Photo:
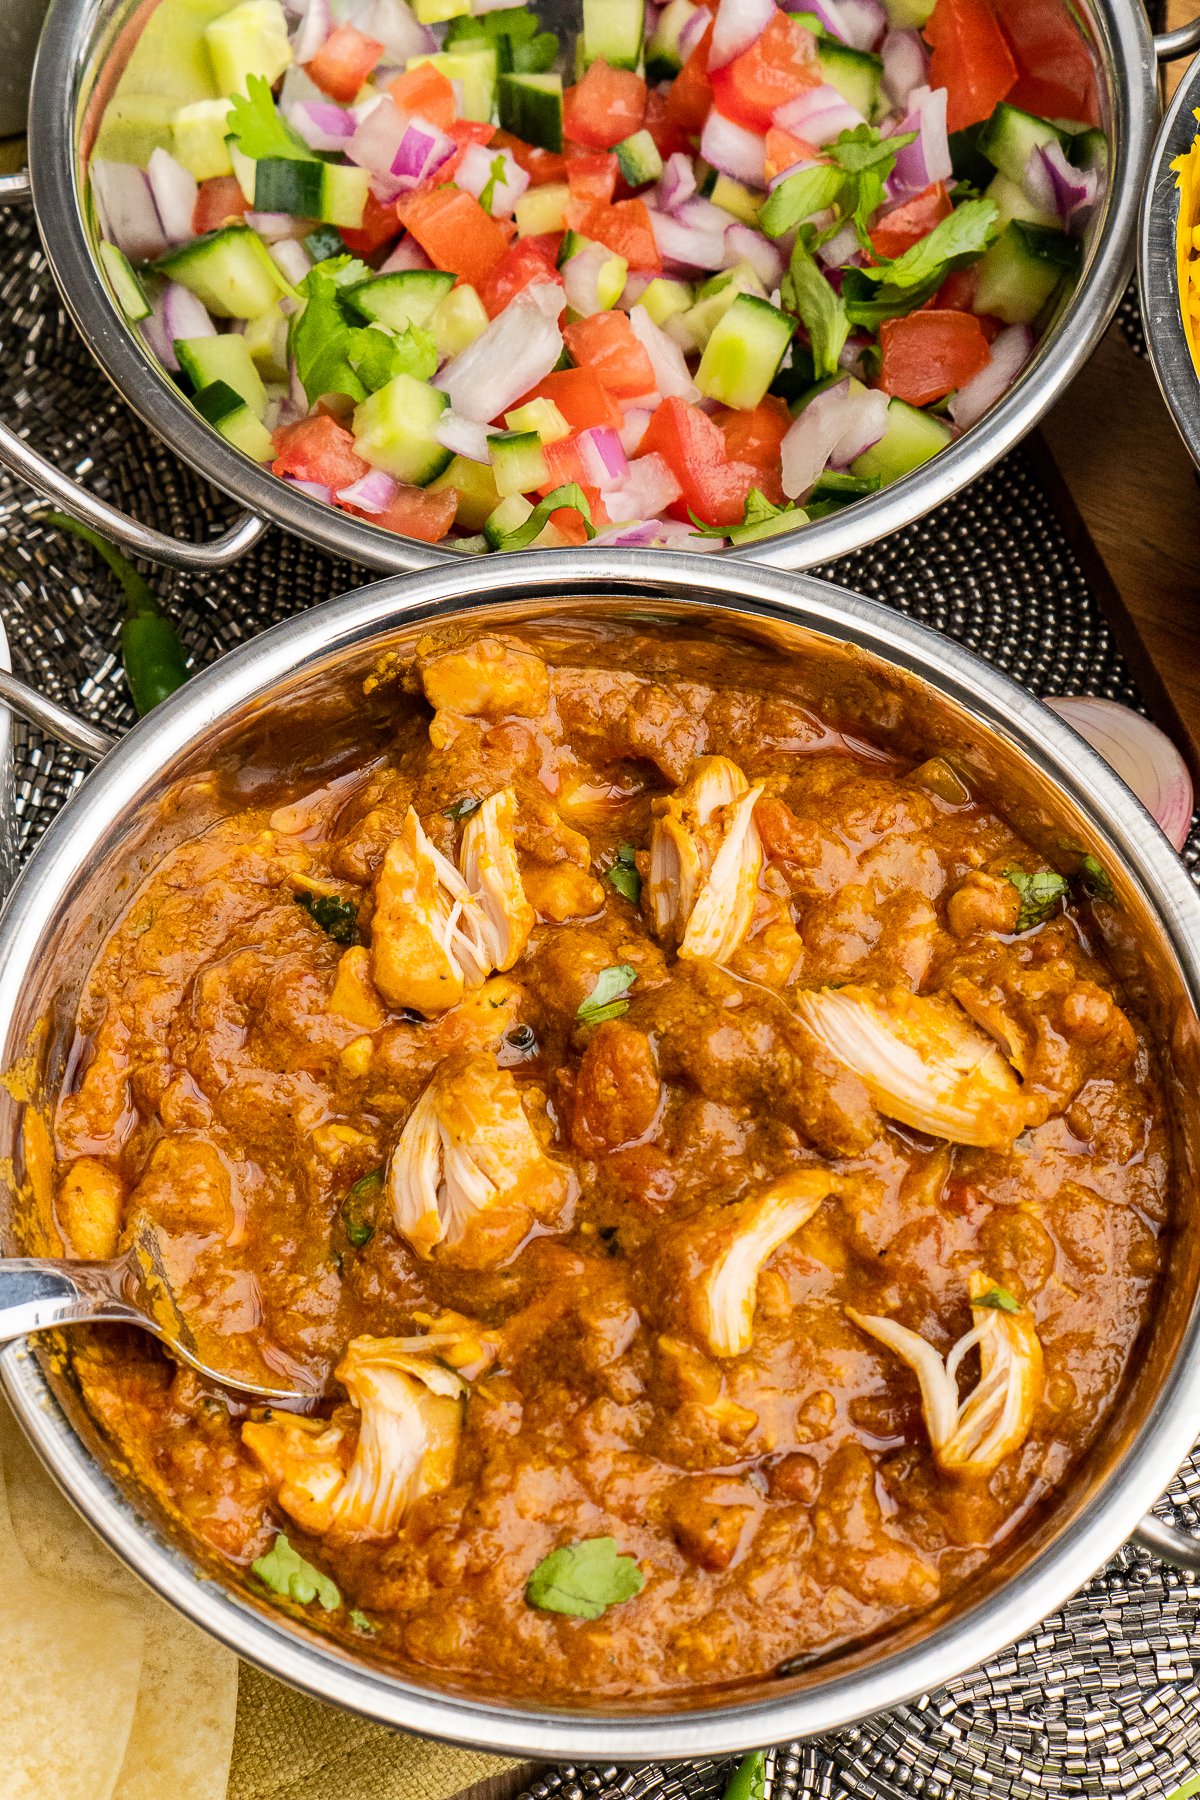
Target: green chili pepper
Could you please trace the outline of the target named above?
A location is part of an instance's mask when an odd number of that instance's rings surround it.
[[[174,627],[148,583],[117,548],[97,532],[69,516],[54,510],[42,515],[47,522],[89,544],[106,563],[119,580],[126,596],[126,615],[121,634],[122,657],[128,686],[139,716],[143,716],[185,682],[188,676],[183,650]]]
[[[765,1793],[765,1752],[757,1751],[746,1756],[734,1772],[726,1787],[723,1800],[762,1800]]]

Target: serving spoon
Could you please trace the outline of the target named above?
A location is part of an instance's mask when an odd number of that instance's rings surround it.
[[[296,1378],[291,1386],[279,1386],[279,1371],[240,1334],[235,1344],[219,1334],[211,1334],[221,1367],[209,1359],[213,1353],[184,1316],[153,1230],[143,1227],[122,1255],[103,1261],[20,1258],[0,1259],[0,1345],[31,1334],[76,1324],[121,1323],[145,1329],[159,1339],[170,1353],[211,1383],[289,1411],[305,1410],[328,1391],[328,1374],[315,1377],[301,1365],[292,1363]]]

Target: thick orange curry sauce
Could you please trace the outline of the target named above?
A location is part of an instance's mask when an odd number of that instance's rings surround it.
[[[544,661],[518,640],[430,641],[373,704],[390,709],[389,745],[312,788],[293,767],[266,796],[229,787],[228,814],[157,866],[98,955],[82,1005],[73,1078],[57,1107],[58,1223],[73,1254],[106,1255],[147,1221],[158,1230],[190,1314],[231,1348],[251,1340],[283,1375],[351,1371],[314,1420],[295,1428],[210,1393],[143,1339],[95,1333],[75,1355],[87,1400],[128,1459],[217,1553],[246,1570],[281,1531],[340,1587],[345,1609],[316,1619],[352,1639],[351,1607],[374,1627],[373,1652],[515,1696],[613,1696],[734,1682],[859,1639],[950,1594],[1062,1479],[1098,1431],[1123,1377],[1154,1288],[1169,1192],[1166,1137],[1151,1045],[1088,943],[1088,908],[1069,899],[1028,929],[1008,870],[1038,871],[1043,860],[936,760],[917,766],[827,728],[768,662],[729,659],[686,639],[618,629],[556,638]],[[473,818],[497,825],[501,852],[467,872],[503,896],[491,970],[455,980],[424,919],[431,846],[458,868]],[[530,1571],[554,1548],[607,1534],[641,1567],[643,1590],[591,1622],[537,1609],[524,1595]],[[943,1356],[973,1325],[987,1328],[953,1376],[950,1407],[968,1407],[986,1356],[1009,1409],[986,1445],[956,1445],[905,1358],[857,1319],[896,1321]],[[936,1028],[905,1067],[934,1107],[921,1130],[879,1032],[925,1029],[918,995]],[[355,944],[337,943],[294,896],[331,895],[358,907]],[[405,1430],[373,1461],[359,1438],[381,1392]],[[696,780],[732,764],[740,781],[701,822]],[[612,1017],[586,1018],[601,970],[628,969]],[[836,1049],[822,1007],[831,995],[861,1010]],[[622,845],[635,846],[640,901],[608,876]],[[446,1394],[412,1374],[425,1337]]]

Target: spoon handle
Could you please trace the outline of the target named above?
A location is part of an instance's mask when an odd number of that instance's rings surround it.
[[[50,1259],[0,1258],[0,1343],[6,1343],[31,1333],[73,1323],[102,1320],[143,1322],[120,1294],[115,1265],[103,1262],[70,1262]]]

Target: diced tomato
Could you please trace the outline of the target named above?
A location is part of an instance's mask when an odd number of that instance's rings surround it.
[[[459,499],[457,491],[451,487],[434,492],[401,483],[394,498],[382,512],[366,513],[352,506],[342,509],[385,529],[428,543],[436,543],[445,538],[455,520]]]
[[[473,144],[489,144],[494,129],[488,122],[469,120],[453,120],[445,129],[458,146],[454,153],[436,170],[428,185],[434,186],[442,185],[454,180],[467,149]]]
[[[932,309],[972,312],[978,284],[978,264],[970,267],[951,271],[930,303]]]
[[[619,173],[617,158],[610,153],[575,151],[573,147],[568,153],[566,177],[572,198],[587,203],[608,204],[612,202]]]
[[[654,452],[661,454],[682,488],[682,498],[668,509],[676,516],[686,520],[690,509],[705,523],[727,526],[743,522],[747,491],[759,483],[757,471],[748,464],[729,460],[720,428],[702,410],[676,397],[665,400],[654,414],[638,449],[641,456]]]
[[[565,507],[557,509],[550,514],[550,523],[555,526],[570,546],[581,547],[588,541],[586,525],[581,513],[575,508]],[[596,522],[593,514],[593,526]]]
[[[577,320],[564,328],[564,341],[576,366],[593,368],[604,386],[617,397],[627,399],[652,393],[656,386],[653,368],[646,350],[635,334],[628,316],[619,310],[598,313]]]
[[[634,71],[610,68],[602,59],[591,65],[581,81],[567,91],[564,97],[564,135],[579,145],[607,150],[638,130],[642,126],[646,103],[646,83]]]
[[[354,100],[381,58],[385,46],[349,24],[343,23],[335,26],[315,57],[304,66],[306,74],[324,92],[339,103],[348,104]]]
[[[727,456],[731,462],[750,465],[756,472],[755,484],[776,506],[783,501],[780,461],[780,447],[792,421],[786,402],[776,396],[768,395],[754,408],[745,410],[725,409],[714,418],[723,438]]]
[[[713,28],[710,24],[671,84],[666,99],[664,115],[666,123],[682,133],[688,140],[700,136],[713,100],[713,91],[707,68]]]
[[[958,311],[922,310],[907,316],[883,321],[880,334],[882,357],[880,384],[884,391],[915,406],[927,405],[962,387],[989,362],[989,351],[983,328],[975,315]]]
[[[522,241],[539,247],[543,254],[557,271],[560,252],[565,233],[561,231],[535,234]]]
[[[516,228],[509,221],[491,218],[473,195],[452,186],[443,186],[402,197],[397,203],[397,214],[437,269],[452,271],[479,290],[503,255]]]
[[[820,153],[818,148],[784,128],[773,125],[766,131],[764,154],[765,177],[769,180],[800,162],[812,160],[818,157]]]
[[[988,118],[998,103],[1006,98],[1017,80],[1017,65],[987,0],[938,0],[923,32],[932,49],[929,77],[929,86],[947,88],[947,129],[952,133]],[[1049,6],[1052,0],[1038,0],[1039,5]]]
[[[876,224],[871,233],[871,241],[880,259],[896,258],[927,235],[937,223],[951,215],[953,207],[945,184],[940,182],[927,188],[913,198],[890,212]]]
[[[762,33],[745,51],[719,70],[710,73],[714,103],[722,114],[753,131],[765,133],[772,123],[774,111],[801,92],[820,85],[823,78],[814,35],[786,12],[776,12]]]
[[[480,290],[480,297],[490,317],[495,318],[521,290],[536,281],[551,281],[561,286],[561,279],[553,259],[537,239],[527,238],[511,243],[495,264]]]
[[[537,491],[543,498],[558,486],[574,483],[584,486],[588,483],[589,470],[581,452],[578,435],[556,440],[542,446],[547,466],[547,478],[539,487]]]
[[[324,484],[336,492],[367,474],[368,464],[355,452],[352,434],[328,415],[316,415],[277,429],[274,435],[276,458],[272,466],[276,476],[290,475],[298,479]]]
[[[567,209],[567,222],[573,229],[624,257],[631,270],[661,272],[662,262],[654,236],[648,209],[640,199],[633,198],[606,205],[585,205],[578,202],[570,203]]]
[[[490,140],[492,147],[507,150],[530,177],[531,185],[538,186],[561,182],[566,179],[567,160],[564,155],[533,146],[501,129],[495,131]]]
[[[192,227],[194,234],[199,235],[218,228],[230,220],[241,218],[249,208],[238,181],[232,176],[207,179],[200,184],[193,212]]]
[[[998,21],[1016,62],[1019,78],[1007,97],[1014,104],[1043,117],[1077,120],[1094,126],[1100,122],[1095,66],[1075,17],[1065,0],[1053,5],[1046,0],[1007,0],[998,11]]]
[[[653,139],[664,161],[675,152],[687,152],[691,146],[689,137],[668,115],[669,95],[652,88],[647,92],[646,109],[643,124]]]
[[[540,396],[553,401],[574,434],[599,427],[620,428],[623,422],[622,410],[591,369],[554,370],[517,402],[518,407]]]
[[[446,131],[456,119],[457,107],[453,85],[448,77],[430,64],[420,64],[395,77],[388,85],[388,92],[400,111],[417,116]]]
[[[382,203],[368,190],[361,227],[353,229],[342,228],[342,236],[348,250],[358,257],[367,257],[400,235],[401,228],[394,203]]]

